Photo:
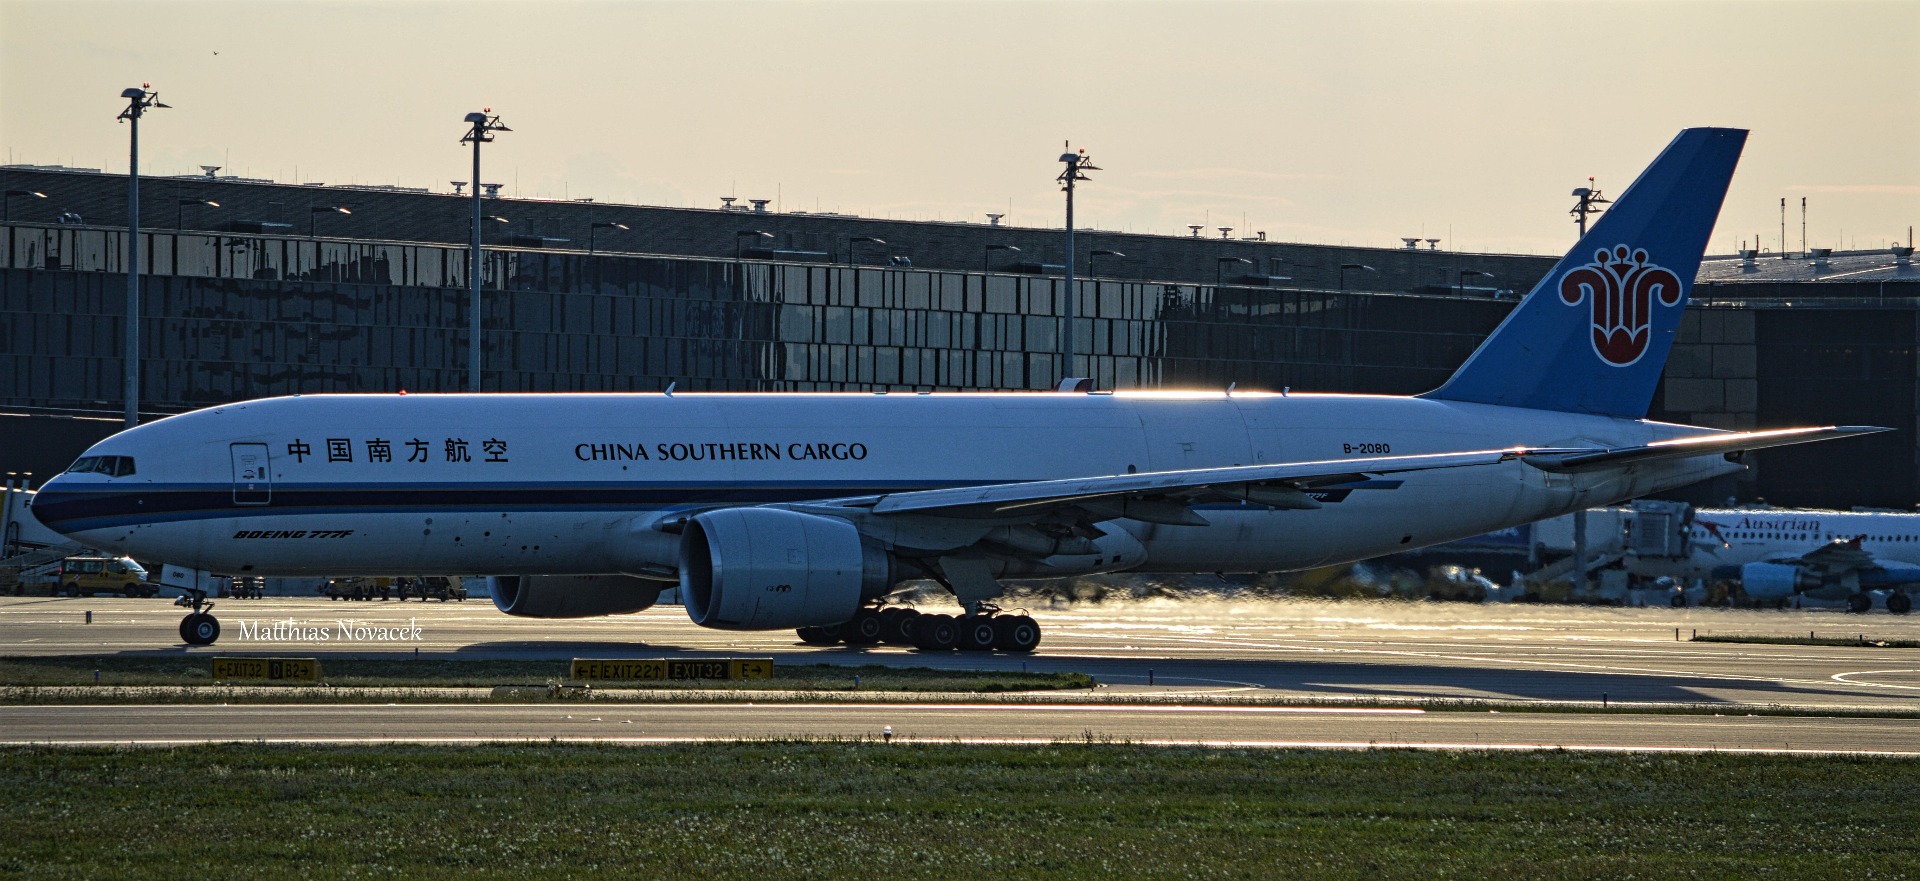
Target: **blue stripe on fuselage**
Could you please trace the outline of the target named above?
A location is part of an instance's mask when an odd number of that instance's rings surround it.
[[[121,526],[224,518],[305,515],[428,512],[496,512],[646,510],[665,508],[802,502],[855,495],[872,495],[969,484],[965,483],[907,486],[869,482],[761,482],[706,484],[491,484],[450,486],[439,484],[290,485],[273,487],[269,505],[236,505],[232,484],[150,484],[43,492],[34,500],[34,515],[50,528],[66,533]]]

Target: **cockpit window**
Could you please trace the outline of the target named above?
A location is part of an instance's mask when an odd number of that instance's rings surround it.
[[[116,477],[133,475],[135,471],[134,458],[124,456],[86,456],[79,459],[66,471],[70,473],[98,473]]]

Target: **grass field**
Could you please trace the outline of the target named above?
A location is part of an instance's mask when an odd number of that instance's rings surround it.
[[[529,745],[473,747],[286,748],[238,745],[176,750],[0,749],[0,781],[10,834],[0,839],[0,876],[41,879],[149,878],[698,879],[1048,879],[1189,878],[1407,879],[1782,878],[1920,878],[1920,762],[1882,759],[1520,753],[1231,751],[1079,743],[1036,748],[780,742],[648,748]]]
[[[1749,644],[1831,646],[1873,648],[1920,648],[1920,641],[1908,640],[1889,640],[1869,638],[1863,634],[1850,634],[1839,636],[1818,637],[1811,633],[1807,637],[1727,634],[1693,635],[1692,642]]]

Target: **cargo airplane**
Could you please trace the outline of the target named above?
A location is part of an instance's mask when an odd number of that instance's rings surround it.
[[[1001,581],[1098,574],[1294,570],[1372,558],[1628,499],[1738,470],[1743,451],[1876,431],[1863,427],[1812,427],[1733,433],[1644,419],[1746,133],[1706,127],[1682,132],[1442,387],[1417,397],[1201,391],[819,394],[364,394],[279,397],[218,406],[142,425],[103,440],[41,490],[33,510],[49,526],[101,550],[232,575],[342,575],[402,572],[487,573],[494,603],[507,615],[558,618],[635,613],[675,586],[694,624],[730,630],[796,629],[807,643],[910,641],[925,649],[1033,651],[1042,634],[1031,617],[1000,612]],[[907,579],[931,579],[952,593],[964,615],[924,614],[886,602]],[[188,642],[211,642],[219,625],[203,612],[182,623]]]

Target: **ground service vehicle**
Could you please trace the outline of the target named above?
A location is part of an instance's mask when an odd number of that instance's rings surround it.
[[[61,594],[74,597],[91,596],[100,593],[114,593],[129,597],[150,597],[156,595],[158,588],[147,583],[147,571],[128,557],[76,556],[61,561],[58,568],[58,589]]]
[[[319,593],[334,600],[389,600],[393,592],[393,579],[388,577],[376,577],[356,576],[329,579],[320,589]]]

